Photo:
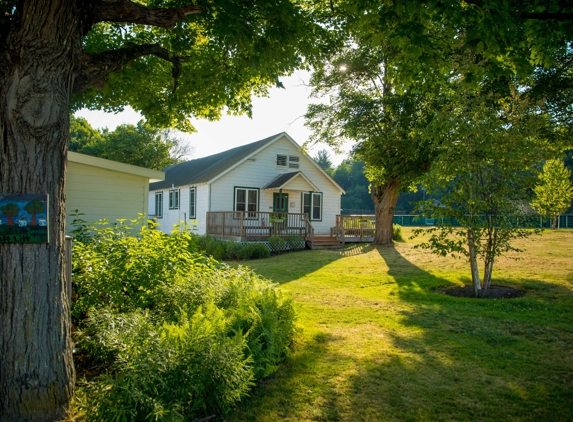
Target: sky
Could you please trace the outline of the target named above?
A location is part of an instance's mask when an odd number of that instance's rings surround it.
[[[285,131],[300,145],[307,141],[311,133],[304,125],[304,116],[308,104],[316,99],[309,99],[310,91],[308,84],[310,72],[299,71],[290,76],[281,79],[285,88],[271,88],[268,98],[253,98],[253,119],[246,116],[237,116],[223,115],[219,121],[214,122],[192,119],[191,122],[198,132],[191,134],[179,133],[178,137],[186,141],[192,149],[189,159],[200,158],[253,142]],[[129,107],[124,112],[116,114],[83,109],[75,113],[75,117],[85,117],[94,128],[102,128],[106,127],[112,130],[120,124],[136,124],[142,117]],[[320,149],[327,149],[330,153],[331,160],[336,166],[347,156],[336,155],[325,144],[316,144],[309,148],[310,155],[314,157]]]

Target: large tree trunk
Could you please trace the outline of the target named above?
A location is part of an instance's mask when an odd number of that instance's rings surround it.
[[[375,230],[375,236],[372,243],[376,245],[378,244],[387,245],[393,243],[393,222],[394,212],[397,202],[399,194],[399,182],[392,180],[380,186],[376,185],[373,185],[372,190],[372,196],[375,206]]]
[[[55,421],[63,417],[73,391],[74,377],[70,331],[69,295],[64,269],[65,197],[65,176],[67,143],[69,128],[69,101],[75,69],[81,58],[80,6],[76,0],[36,0],[21,2],[9,32],[0,47],[0,192],[16,194],[49,194],[49,244],[0,244],[0,421]]]

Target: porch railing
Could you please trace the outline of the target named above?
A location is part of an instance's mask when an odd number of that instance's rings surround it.
[[[284,238],[289,237],[296,237],[305,240],[312,240],[314,230],[305,213],[298,213],[263,212],[255,211],[220,211],[218,212],[207,212],[207,219],[206,234],[216,236],[222,239],[231,239],[245,241],[267,240],[271,236],[276,236]]]
[[[375,234],[375,215],[337,215],[336,218],[335,236],[344,244],[346,239],[350,238],[355,239],[361,242],[368,238],[373,238]]]

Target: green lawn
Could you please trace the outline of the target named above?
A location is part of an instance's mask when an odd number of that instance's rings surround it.
[[[414,240],[396,244],[394,248],[375,248],[363,244],[347,246],[344,250],[305,251],[249,262],[249,266],[264,276],[281,284],[283,290],[290,293],[296,302],[301,330],[291,355],[274,375],[258,385],[226,421],[417,421],[422,420],[573,421],[573,231],[546,232],[520,242],[526,250],[519,261],[499,259],[494,270],[494,282],[525,290],[525,297],[508,300],[485,300],[452,298],[440,292],[440,287],[469,283],[469,269],[463,260],[437,257],[426,251],[413,249]],[[404,228],[406,238],[412,232]]]

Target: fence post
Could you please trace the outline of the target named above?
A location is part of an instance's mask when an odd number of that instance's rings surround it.
[[[65,267],[67,282],[67,289],[68,299],[71,307],[72,301],[72,247],[73,237],[66,235],[65,238],[65,247],[66,267]]]

